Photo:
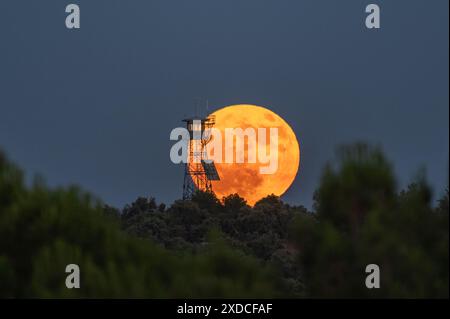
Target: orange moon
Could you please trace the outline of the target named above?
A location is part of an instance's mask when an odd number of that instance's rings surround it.
[[[225,196],[236,193],[246,200],[248,204],[253,205],[259,200],[270,194],[280,196],[287,191],[294,180],[299,169],[300,157],[299,143],[293,130],[280,116],[266,108],[253,105],[232,105],[218,110],[212,113],[215,117],[215,128],[221,131],[222,137],[222,155],[225,159],[225,128],[240,128],[244,130],[248,128],[253,128],[257,134],[259,128],[266,128],[266,140],[269,144],[269,128],[278,128],[278,169],[272,174],[261,174],[260,167],[267,167],[267,163],[260,163],[258,155],[256,157],[256,163],[248,163],[248,139],[243,137],[245,163],[216,163],[215,164],[220,177],[220,181],[212,181],[214,194],[220,199]],[[236,140],[233,144],[233,154],[236,154],[236,147],[238,136],[236,136]],[[268,144],[266,148],[268,155],[270,150]]]

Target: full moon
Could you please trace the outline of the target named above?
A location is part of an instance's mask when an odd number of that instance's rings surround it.
[[[248,204],[253,205],[259,200],[268,195],[273,194],[280,196],[285,193],[295,179],[299,167],[300,159],[300,148],[295,134],[291,128],[280,116],[266,108],[253,105],[232,105],[215,111],[211,115],[215,116],[215,123],[214,127],[220,131],[224,140],[226,128],[240,128],[244,130],[248,128],[253,128],[257,133],[259,128],[266,128],[267,142],[269,138],[269,128],[278,128],[278,165],[276,171],[271,174],[261,174],[260,169],[261,166],[267,166],[267,163],[260,163],[257,155],[256,159],[256,163],[248,163],[248,139],[243,137],[245,163],[215,163],[218,172],[220,177],[220,181],[213,181],[212,184],[214,192],[219,199],[225,196],[236,193],[247,201]],[[223,140],[222,145],[222,154],[225,154],[225,143]],[[233,145],[233,154],[236,154],[236,141]]]

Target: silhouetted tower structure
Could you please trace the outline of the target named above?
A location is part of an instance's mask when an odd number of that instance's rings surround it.
[[[183,199],[190,199],[196,190],[211,192],[213,191],[211,181],[220,179],[213,161],[208,161],[207,155],[206,146],[212,139],[211,130],[215,123],[215,116],[210,116],[206,118],[196,117],[183,120],[186,124],[190,135],[188,143],[188,155],[187,162],[185,165],[185,169],[183,189]]]

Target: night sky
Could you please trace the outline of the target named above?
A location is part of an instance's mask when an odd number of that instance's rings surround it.
[[[310,206],[324,164],[333,158],[336,146],[361,140],[382,146],[393,165],[402,188],[412,180],[423,166],[437,195],[441,195],[448,182],[449,146],[449,83],[448,0],[395,1],[245,0],[121,0],[44,0],[38,1],[0,0],[0,148],[26,171],[29,180],[36,174],[43,175],[50,186],[77,184],[99,196],[105,202],[120,207],[140,196],[154,196],[159,201],[170,203],[182,195],[183,167],[171,163],[169,133],[184,117],[195,113],[198,99],[209,100],[210,111],[228,105],[245,103],[265,106],[283,117],[296,132],[301,148],[301,167],[295,182],[283,198],[290,203]],[[381,6],[381,30],[367,30],[364,24],[365,6],[375,2]],[[65,5],[76,2],[81,7],[81,30],[68,30],[65,26]]]

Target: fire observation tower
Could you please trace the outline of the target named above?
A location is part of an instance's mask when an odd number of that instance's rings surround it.
[[[188,157],[185,166],[183,189],[183,199],[190,199],[196,190],[199,190],[207,192],[212,192],[212,181],[220,180],[218,173],[214,164],[212,161],[208,161],[207,155],[206,146],[212,139],[211,130],[215,123],[215,116],[210,116],[205,118],[197,117],[182,120],[186,123],[190,136],[188,143]]]

